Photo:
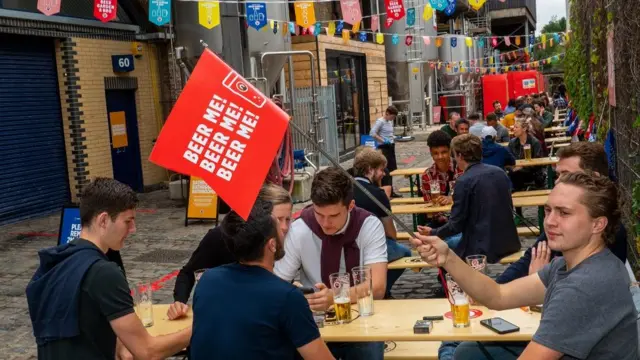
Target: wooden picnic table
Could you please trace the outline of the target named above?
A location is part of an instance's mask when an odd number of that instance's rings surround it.
[[[553,127],[545,128],[544,131],[548,133],[559,132],[565,132],[567,131],[569,127],[567,126],[555,126]]]
[[[568,136],[564,136],[560,137],[555,137],[547,138],[545,139],[545,143],[549,144],[554,143],[570,143],[572,138]]]
[[[436,267],[423,261],[420,256],[412,256],[410,257],[405,257],[392,262],[388,264],[388,270],[407,269],[416,269],[429,268]],[[499,260],[499,264],[509,264],[513,263],[517,261],[524,255],[524,251],[519,251],[503,258]]]
[[[374,315],[367,317],[358,317],[349,324],[337,325],[326,324],[320,330],[323,340],[329,342],[362,342],[385,341],[530,341],[539,326],[541,314],[526,312],[519,308],[502,311],[494,311],[482,306],[471,306],[471,309],[477,309],[481,311],[482,315],[470,321],[471,325],[466,328],[454,328],[451,319],[446,318],[441,321],[434,321],[432,333],[428,334],[414,334],[413,327],[416,321],[427,315],[443,315],[451,310],[447,299],[413,299],[409,300],[374,300]],[[500,335],[481,325],[479,321],[493,317],[500,317],[520,327],[520,332]],[[357,305],[352,304],[352,309],[357,309]]]
[[[538,166],[551,165],[555,164],[560,160],[556,157],[545,157],[541,158],[536,158],[529,160],[516,160],[516,166],[521,167],[534,166]],[[397,169],[390,173],[391,176],[409,176],[422,175],[427,169],[427,167],[419,167],[415,168]]]
[[[447,299],[425,299],[415,300],[374,300],[374,315],[366,317],[359,316],[349,323],[340,325],[326,324],[320,331],[323,340],[327,342],[364,342],[387,341],[530,341],[537,330],[540,322],[540,313],[526,312],[519,308],[515,309],[500,311],[491,310],[482,306],[471,306],[472,309],[480,310],[482,315],[470,321],[471,325],[466,328],[454,328],[450,319],[435,321],[431,334],[413,334],[413,327],[416,321],[427,315],[443,315],[451,310]],[[154,304],[153,308],[154,314],[154,325],[147,329],[152,336],[166,335],[177,332],[192,325],[193,317],[191,309],[186,317],[178,320],[168,320],[166,314],[170,304]],[[500,335],[480,325],[479,321],[493,317],[500,317],[520,327],[520,332]],[[357,304],[352,304],[352,309],[357,311]],[[353,311],[355,317],[357,312]]]
[[[412,197],[408,198],[395,198],[390,200],[391,205],[414,204],[420,204],[425,202],[423,197]],[[520,197],[535,196],[548,195],[551,190],[544,189],[544,190],[521,191],[512,193],[512,198]]]
[[[423,203],[421,204],[413,204],[392,206],[392,210],[393,214],[430,214],[444,212],[450,212],[452,205],[440,206],[434,206],[430,203]],[[541,195],[539,196],[535,196],[519,197],[513,198],[513,207],[545,206],[549,195]]]

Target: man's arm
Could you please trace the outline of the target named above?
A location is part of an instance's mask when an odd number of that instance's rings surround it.
[[[373,293],[374,299],[383,299],[385,293],[387,281],[387,261],[388,263],[386,240],[384,229],[381,222],[372,215],[366,219],[358,236],[359,241],[359,245],[363,251],[364,256],[362,263],[371,267],[372,271]],[[355,288],[353,288],[351,294],[352,301],[358,299],[355,295]]]
[[[191,326],[176,333],[157,337],[152,337],[144,327],[135,313],[131,313],[110,321],[111,326],[118,337],[135,358],[146,359],[163,359],[177,353],[188,346],[191,336]]]
[[[221,238],[221,231],[217,230],[210,230],[202,239],[198,246],[191,256],[188,262],[182,268],[178,274],[174,288],[174,301],[180,302],[186,304],[189,298],[195,282],[195,278],[194,271],[202,269],[206,269],[221,265],[219,263],[217,255],[219,246],[216,247],[216,243],[224,245]]]
[[[397,236],[397,230],[393,221],[393,217],[388,216],[380,219],[383,225],[385,234],[386,237],[391,239],[396,240]]]
[[[297,349],[301,356],[306,360],[332,360],[334,359],[326,345],[320,336],[318,328],[314,320],[307,301],[300,291],[294,289],[288,293],[284,303],[281,308],[280,324],[283,332]]]
[[[521,360],[556,360],[561,359],[564,354],[555,350],[549,348],[539,344],[532,340],[518,359]]]
[[[381,120],[376,120],[375,124],[374,125],[371,129],[370,132],[370,136],[371,136],[376,140],[380,142],[384,142],[384,140],[378,133],[380,129],[383,124],[383,121]]]
[[[460,182],[455,185],[455,191],[453,195],[453,203],[451,211],[451,214],[447,223],[441,227],[436,229],[432,229],[431,234],[439,237],[442,239],[461,233],[465,228],[469,211],[468,206],[468,194],[469,190],[466,181]]]
[[[321,338],[317,338],[311,342],[301,347],[297,348],[297,350],[304,360],[334,360],[334,357],[328,348],[326,344]]]
[[[284,257],[276,262],[274,268],[274,272],[277,276],[286,281],[291,282],[294,278],[301,266],[301,255],[298,246],[299,236],[304,236],[305,229],[300,228],[305,226],[296,223],[303,220],[301,220],[297,220],[291,224],[291,227],[284,241],[285,253]],[[310,231],[308,236],[311,236]]]

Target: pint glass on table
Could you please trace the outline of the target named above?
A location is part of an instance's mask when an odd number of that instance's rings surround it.
[[[524,152],[525,161],[526,160],[531,160],[532,158],[532,153],[531,146],[530,144],[526,144],[523,146]]]
[[[469,300],[464,292],[449,274],[446,275],[446,280],[448,291],[449,300],[451,304],[451,309],[453,322],[453,326],[457,328],[470,326],[470,313]]]
[[[372,277],[371,266],[363,266],[361,267],[355,267],[352,269],[353,283],[358,300],[358,310],[361,316],[370,316],[374,314],[373,304]]]
[[[347,323],[351,321],[351,310],[350,287],[350,277],[348,273],[335,273],[330,275],[329,280],[330,281],[334,296],[334,307],[336,314],[336,322],[339,324]]]
[[[439,181],[435,180],[432,180],[430,183],[430,191],[431,199],[435,206],[435,204],[436,204],[434,200],[440,195],[441,190]]]

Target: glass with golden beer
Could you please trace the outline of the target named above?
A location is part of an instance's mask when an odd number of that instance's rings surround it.
[[[457,328],[470,326],[470,313],[469,300],[464,292],[449,274],[446,275],[446,280],[448,291],[449,300],[451,304],[451,309],[453,322],[453,326]]]
[[[532,153],[531,146],[530,144],[526,144],[523,146],[524,152],[525,161],[526,160],[531,160],[532,158]]]
[[[339,324],[347,323],[351,321],[351,309],[350,286],[350,278],[349,273],[335,273],[330,275],[329,279],[333,291],[334,299],[334,307],[336,314],[336,322]]]
[[[432,180],[430,183],[430,193],[432,202],[433,202],[435,206],[436,204],[434,200],[440,195],[441,191],[440,182],[437,180]]]

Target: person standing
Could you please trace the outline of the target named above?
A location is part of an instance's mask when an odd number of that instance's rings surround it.
[[[221,227],[217,226],[207,232],[187,263],[181,269],[177,277],[173,293],[174,303],[170,305],[167,314],[169,320],[174,320],[183,317],[188,313],[189,307],[187,304],[193,288],[196,282],[195,275],[195,271],[208,269],[236,262],[236,259],[226,246],[223,236]],[[273,215],[278,221],[279,226],[282,232],[286,235],[291,221],[292,203],[291,197],[287,190],[275,184],[267,184],[261,188],[258,198],[271,202],[273,206]]]
[[[115,359],[117,355],[124,358],[133,357],[143,359],[170,357],[187,346],[191,335],[191,327],[170,335],[152,337],[134,311],[133,301],[128,284],[121,269],[104,255],[110,250],[120,251],[127,236],[135,232],[135,209],[138,203],[137,195],[131,188],[115,180],[106,178],[97,178],[83,189],[80,205],[81,230],[80,237],[66,244],[39,251],[40,264],[26,289],[28,307],[38,351],[38,358],[42,360],[91,359]]]
[[[197,284],[194,296],[193,334],[190,346],[190,358],[195,360],[202,359],[239,359],[294,360],[299,355],[306,360],[334,360],[322,339],[304,295],[296,286],[281,279],[273,273],[274,263],[284,256],[284,236],[276,219],[272,214],[274,205],[258,197],[246,221],[233,211],[223,219],[221,226],[225,243],[238,262],[207,270]]]
[[[377,141],[378,145],[377,147],[381,150],[387,160],[387,169],[391,172],[397,169],[397,166],[395,150],[394,120],[398,114],[397,108],[393,106],[389,106],[386,110],[384,116],[376,120],[376,121],[369,134]]]

